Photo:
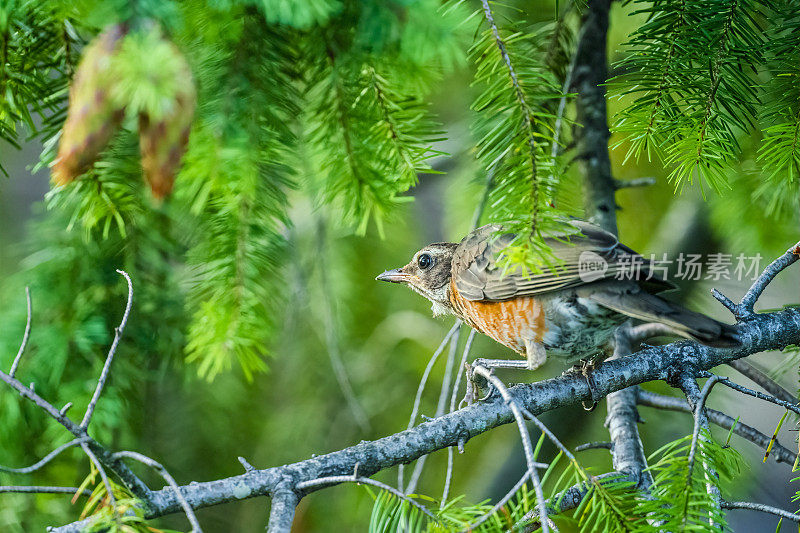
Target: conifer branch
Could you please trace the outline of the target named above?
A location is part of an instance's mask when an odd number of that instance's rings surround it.
[[[195,509],[242,499],[272,494],[278,486],[291,479],[296,483],[329,475],[350,475],[358,462],[360,475],[368,477],[379,471],[458,444],[491,429],[515,421],[509,406],[496,397],[423,423],[403,432],[293,464],[247,472],[241,475],[214,481],[183,485],[181,489],[188,503]],[[721,349],[704,346],[688,341],[681,341],[662,346],[643,349],[628,357],[606,362],[594,371],[597,394],[603,395],[648,381],[668,378],[672,368],[685,368],[690,364],[699,370],[705,370],[751,354],[800,342],[800,310],[789,308],[781,311],[760,314],[739,325],[742,343],[738,348]],[[563,406],[591,399],[592,393],[583,377],[566,375],[530,384],[522,384],[509,388],[509,394],[514,402],[536,415]],[[181,507],[171,488],[151,492],[146,499],[146,516],[150,518],[181,511]],[[76,523],[54,529],[54,533],[77,532],[85,522]]]
[[[531,213],[531,220],[530,235],[534,234],[538,229],[539,199],[539,180],[536,161],[537,147],[535,136],[536,132],[536,127],[533,114],[526,100],[525,94],[512,61],[508,53],[506,45],[495,22],[494,17],[489,0],[481,0],[485,18],[490,27],[496,45],[506,67],[523,119],[525,127],[529,152],[528,156],[530,161],[531,169],[530,197]]]

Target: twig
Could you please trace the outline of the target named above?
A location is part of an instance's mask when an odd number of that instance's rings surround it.
[[[727,363],[732,367],[758,385],[770,394],[781,400],[795,404],[799,401],[794,395],[768,376],[763,372],[745,359],[739,359]]]
[[[791,247],[781,256],[768,265],[762,273],[751,286],[742,299],[739,305],[740,313],[740,318],[745,318],[754,314],[754,305],[769,283],[784,269],[795,262],[800,258],[800,241]]]
[[[116,498],[113,492],[112,486],[103,466],[94,454],[84,442],[81,447],[90,460],[98,470],[109,498],[110,503],[116,514]]]
[[[412,410],[409,420],[408,429],[411,429],[415,425],[421,401],[422,394],[425,388],[431,371],[436,362],[453,335],[460,329],[461,322],[457,320],[445,336],[431,357],[424,371],[419,383]],[[404,485],[403,476],[405,467],[402,463],[398,468],[398,487],[402,489]]]
[[[296,490],[305,490],[312,487],[323,486],[341,483],[348,483],[366,484],[375,486],[391,493],[402,500],[406,501],[420,510],[430,518],[437,522],[441,521],[434,514],[423,505],[391,486],[369,478],[352,475],[347,476],[330,476],[302,482],[296,485]]]
[[[110,368],[112,362],[118,345],[125,327],[131,310],[133,297],[133,286],[129,275],[124,271],[118,269],[116,272],[122,275],[126,280],[128,287],[128,296],[125,310],[119,326],[115,330],[115,336],[110,348],[95,390],[80,425],[81,428],[85,428],[89,425],[91,418],[108,376]]]
[[[246,472],[249,472],[257,470],[256,469],[253,465],[248,462],[244,457],[240,456],[237,459],[244,468]]]
[[[709,394],[716,383],[720,381],[719,376],[712,375],[706,382],[700,392],[694,378],[684,374],[679,379],[679,384],[693,409],[694,425],[690,449],[687,461],[687,486],[685,490],[689,490],[689,483],[691,483],[692,474],[700,436],[700,430],[709,431],[709,421],[704,406]],[[718,473],[704,461],[703,463],[704,471],[703,475],[707,479],[706,486],[706,491],[718,507],[721,500],[719,488],[711,480],[718,479]],[[711,516],[708,521],[712,526],[716,525]]]
[[[596,484],[601,484],[610,479],[616,482],[630,482],[635,481],[632,476],[617,472],[609,472],[598,476],[593,476],[590,480],[582,481],[551,497],[547,502],[548,511],[552,514],[559,514],[578,507],[592,486]],[[537,509],[532,509],[523,516],[511,529],[511,531],[519,531],[521,527],[529,523],[533,520],[538,520]],[[536,530],[527,528],[524,531],[528,533]]]
[[[711,291],[712,296],[716,299],[727,309],[735,316],[738,316],[739,310],[737,304],[721,292],[715,288],[712,288]]]
[[[73,494],[77,493],[85,497],[90,497],[92,493],[91,491],[87,489],[81,490],[77,487],[47,486],[0,486],[0,493],[17,493],[50,494]]]
[[[31,329],[32,319],[32,302],[29,287],[26,286],[25,290],[27,303],[27,319],[23,337],[20,347],[16,356],[12,363],[11,368],[9,372],[9,376],[14,377],[22,356],[27,345]]]
[[[114,453],[114,458],[129,458],[137,461],[156,470],[159,474],[175,492],[177,498],[188,520],[192,526],[193,533],[202,533],[202,530],[198,522],[193,510],[184,497],[179,486],[171,475],[162,464],[142,454],[132,451],[121,451]]]
[[[548,533],[549,529],[547,518],[547,514],[546,503],[542,487],[536,469],[536,463],[528,431],[523,418],[520,408],[514,400],[505,386],[490,370],[485,367],[478,365],[473,368],[473,372],[478,374],[485,378],[497,389],[512,412],[518,427],[524,450],[529,474],[534,486],[534,490],[537,498],[537,504],[540,514],[543,533]]]
[[[455,411],[457,394],[459,389],[462,375],[461,369],[465,368],[466,362],[468,358],[474,338],[477,330],[471,329],[464,347],[460,364],[457,368],[456,379],[452,389],[450,400],[449,411],[451,413]],[[450,486],[452,479],[452,475],[454,459],[453,447],[449,446],[448,451],[447,467],[442,497],[440,506],[445,507],[448,498]]]
[[[284,489],[274,493],[272,498],[267,533],[290,533],[299,498],[297,494],[292,490]]]
[[[651,186],[656,184],[656,178],[652,177],[643,177],[630,180],[622,180],[614,179],[614,186],[615,190],[619,190],[627,188],[635,188],[642,187]]]
[[[459,326],[451,340],[445,367],[444,379],[442,383],[434,417],[440,416],[444,414],[447,397],[449,391],[455,357],[457,351],[461,328],[460,329],[461,322],[459,319],[455,324]],[[415,491],[425,465],[428,456],[422,456],[416,463],[408,484],[402,492],[409,494]]]
[[[17,468],[11,468],[3,466],[0,466],[0,471],[16,474],[27,474],[36,471],[44,466],[66,449],[82,444],[88,441],[90,437],[80,437],[73,440],[60,446],[48,454],[39,461],[29,467]]]
[[[769,283],[783,270],[795,262],[800,258],[800,241],[792,246],[782,255],[769,264],[751,286],[742,298],[739,304],[736,304],[719,291],[712,288],[712,295],[719,301],[739,320],[744,320],[752,318],[755,314],[754,309],[755,304]]]
[[[141,499],[146,500],[150,492],[146,485],[122,463],[113,459],[110,452],[96,441],[87,435],[86,428],[82,428],[28,387],[24,385],[18,380],[0,371],[0,379],[16,391],[19,395],[33,403],[54,419],[77,438],[85,438],[82,448],[86,446],[102,459],[103,463],[109,466],[135,495]]]
[[[578,452],[594,449],[602,449],[613,450],[613,443],[606,441],[596,441],[594,442],[588,442],[575,447],[575,451]]]
[[[706,413],[710,422],[728,430],[733,429],[734,433],[764,449],[768,446],[771,438],[765,434],[717,410],[706,408]],[[683,412],[691,414],[692,410],[686,401],[679,398],[662,395],[640,389],[638,399],[640,405],[661,409]],[[792,465],[796,459],[797,455],[787,448],[776,442],[772,451],[776,461]]]
[[[698,392],[697,386],[693,378],[686,376],[682,379],[681,386],[693,410],[693,415],[695,420],[690,450],[688,458],[688,477],[691,477],[697,448],[697,444],[701,428],[708,429],[708,419],[703,407],[714,385],[720,381],[720,376],[712,375],[706,382],[702,390]]]
[[[797,405],[797,402],[788,402],[775,397],[771,395],[752,390],[736,383],[727,378],[717,377],[719,383],[744,394],[772,403],[780,406],[797,414],[800,414],[800,406]]]
[[[527,481],[531,475],[531,471],[527,470],[517,483],[486,513],[482,515],[479,519],[465,527],[463,531],[471,531],[475,530],[504,506],[508,503],[508,502]]]
[[[775,507],[758,503],[741,501],[733,502],[722,500],[720,505],[724,509],[746,509],[758,511],[771,514],[800,523],[800,515]]]

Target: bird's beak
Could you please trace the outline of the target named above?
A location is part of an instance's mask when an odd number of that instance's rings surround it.
[[[409,281],[410,276],[401,269],[398,268],[386,271],[378,275],[375,279],[379,281],[383,281],[395,283],[405,283]]]

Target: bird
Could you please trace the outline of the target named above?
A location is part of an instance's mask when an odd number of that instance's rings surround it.
[[[385,271],[377,276],[375,280],[404,284],[430,301],[433,315],[453,314],[471,327],[521,355],[525,360],[490,360],[490,366],[535,370],[546,362],[548,355],[562,360],[568,364],[580,361],[600,361],[617,327],[630,318],[663,324],[677,335],[714,347],[732,347],[740,344],[736,328],[662,298],[659,294],[676,288],[659,273],[653,263],[619,241],[615,235],[591,223],[576,219],[565,222],[567,230],[554,231],[544,236],[544,242],[556,260],[551,268],[544,267],[535,272],[502,264],[503,252],[516,238],[516,234],[504,230],[503,224],[489,224],[473,230],[458,243],[444,242],[430,244],[415,253],[411,261],[403,267]]]

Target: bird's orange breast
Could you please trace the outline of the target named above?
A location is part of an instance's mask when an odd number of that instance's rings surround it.
[[[450,287],[450,302],[459,317],[463,319],[467,324],[520,354],[525,355],[525,339],[536,342],[541,342],[547,330],[543,303],[531,297],[521,297],[499,302],[475,301],[468,300],[460,296],[453,280]]]

